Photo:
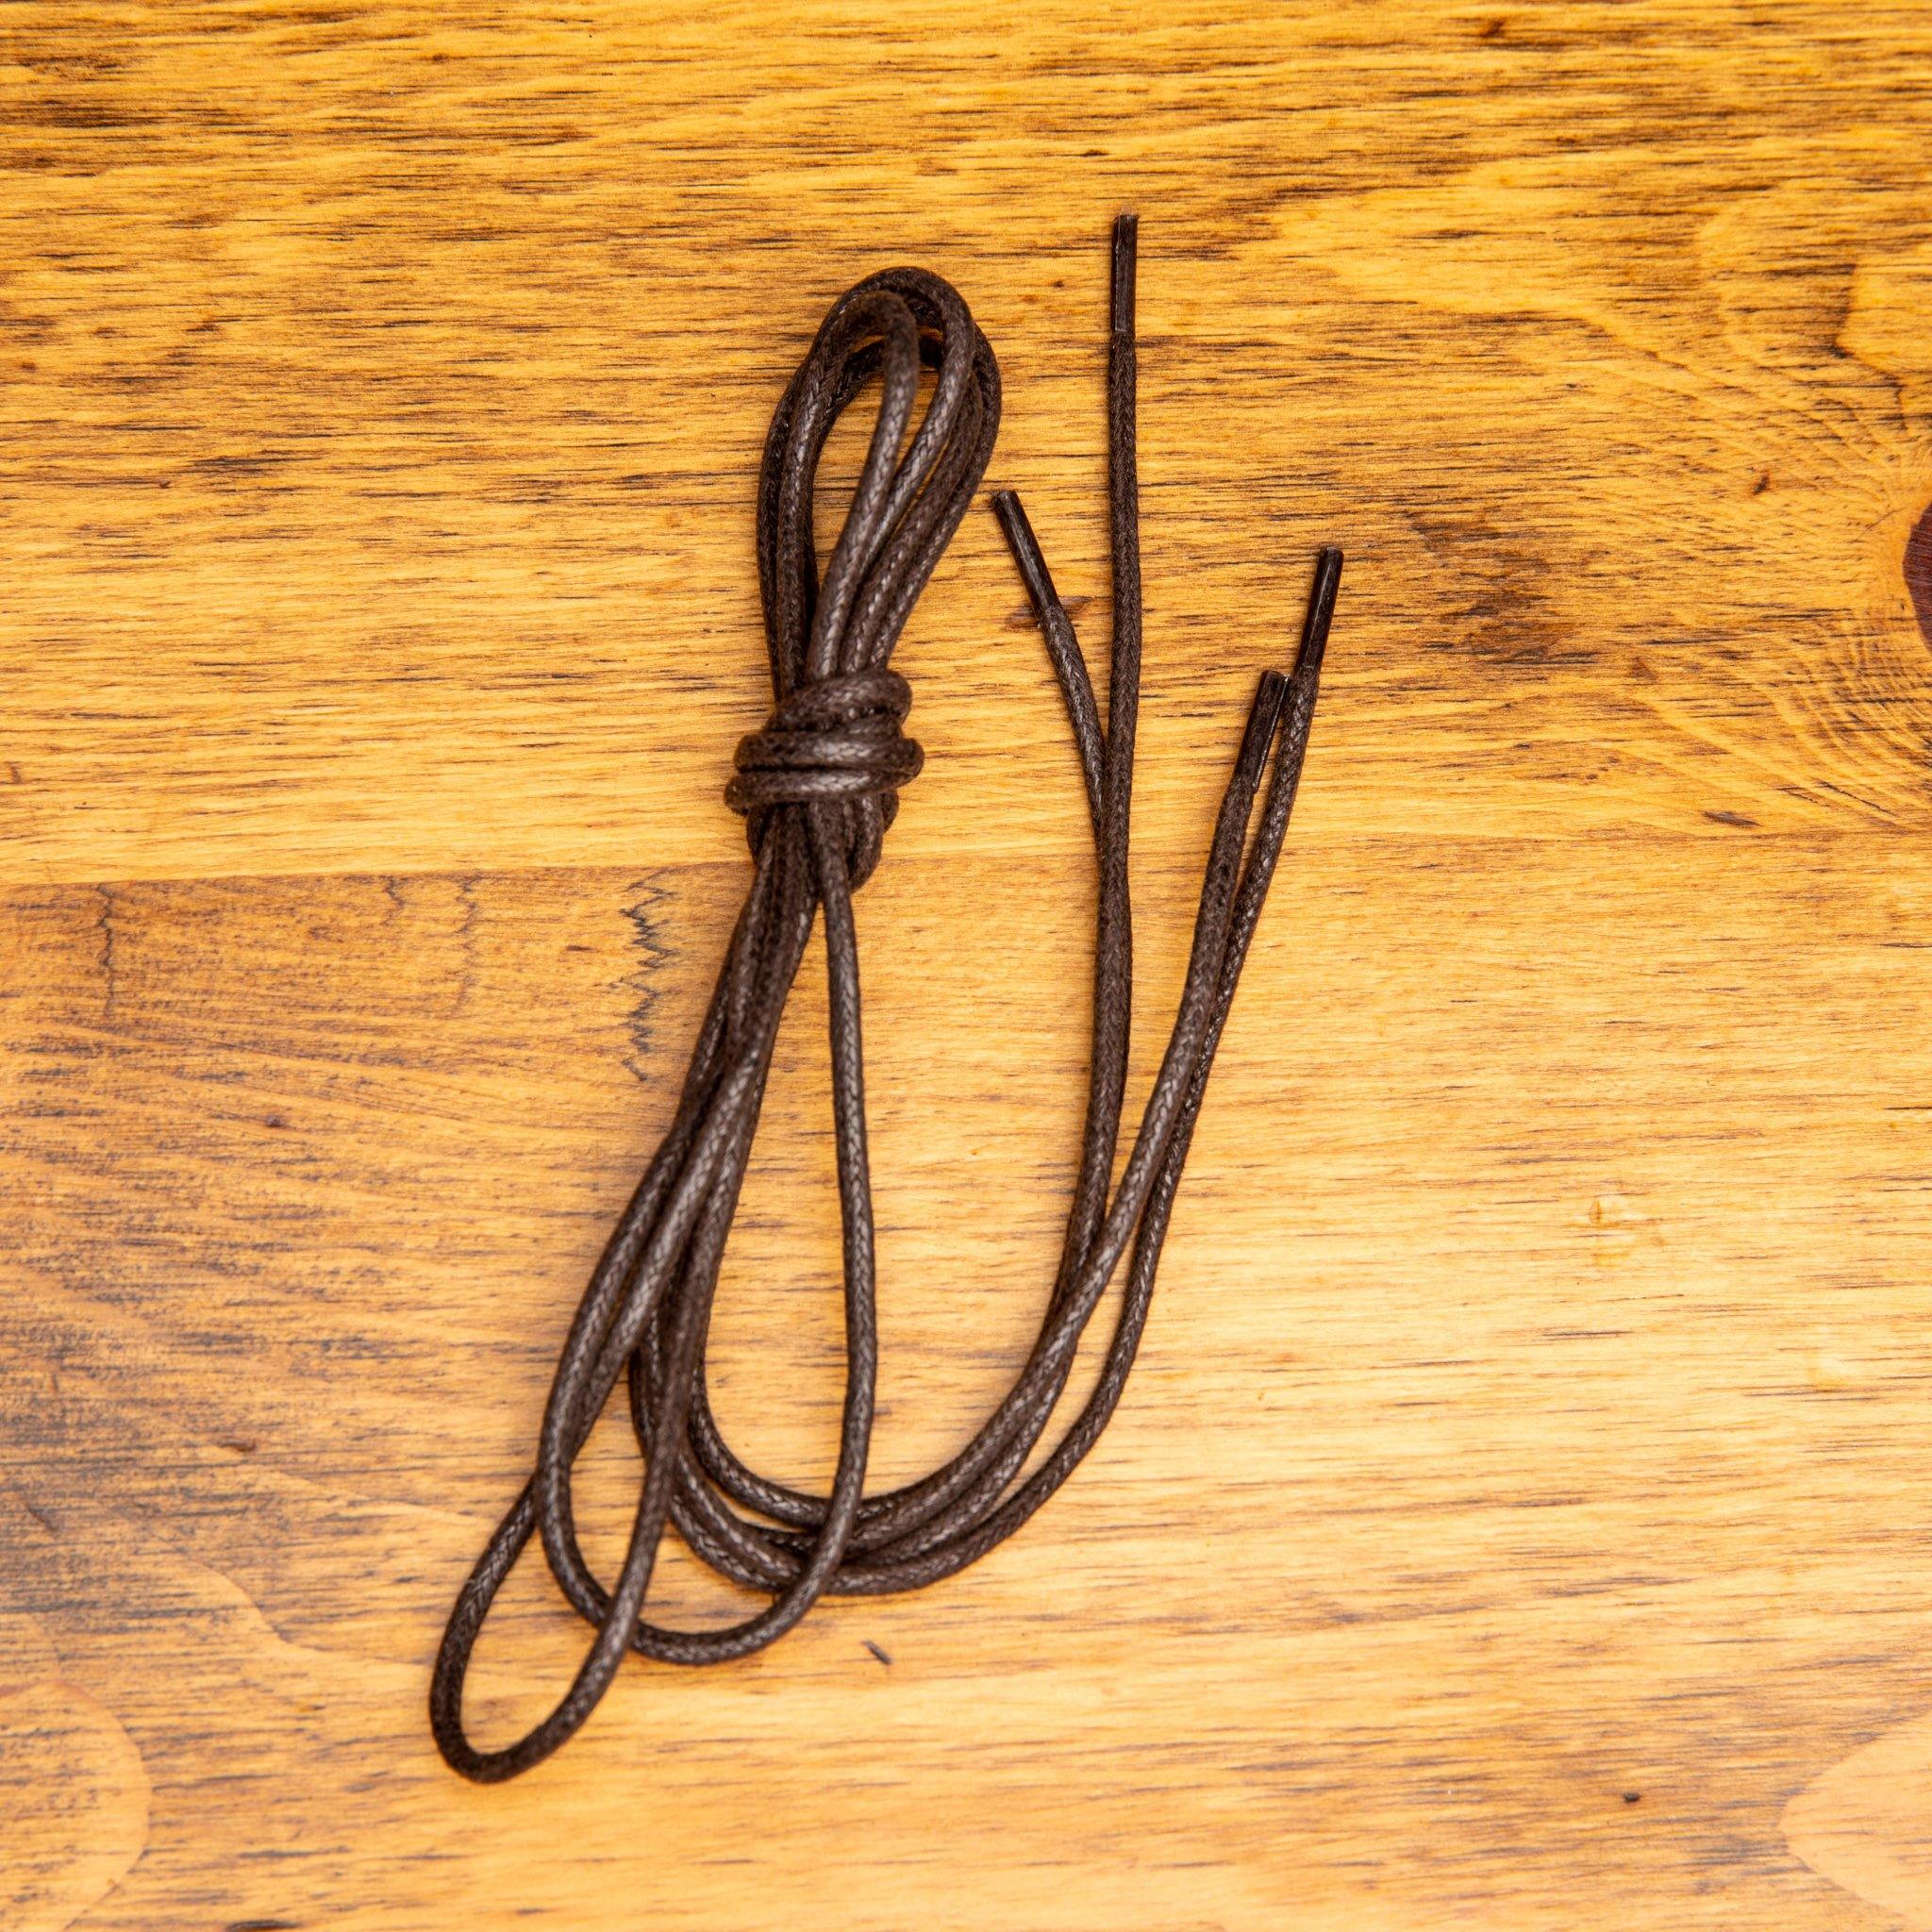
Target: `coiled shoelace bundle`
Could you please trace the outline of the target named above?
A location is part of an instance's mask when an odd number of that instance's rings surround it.
[[[1136,459],[1135,217],[1114,225],[1108,405],[1113,621],[1108,712],[1103,727],[1084,658],[1017,497],[992,497],[1063,691],[1085,782],[1100,865],[1091,1058],[1082,1152],[1060,1261],[1038,1340],[1013,1385],[974,1437],[943,1468],[890,1493],[864,1494],[876,1366],[874,1273],[853,892],[870,874],[921,750],[902,733],[910,691],[888,661],[905,621],[986,471],[1001,413],[997,363],[958,294],[938,276],[901,268],[869,277],[835,304],[778,408],[764,449],[757,540],[775,707],[765,727],[741,742],[726,800],[746,817],[754,877],[696,1044],[675,1118],[606,1247],[570,1329],[544,1412],[535,1471],[489,1542],[455,1605],[433,1674],[431,1725],[447,1763],[477,1782],[503,1781],[543,1759],[584,1724],[629,1650],[692,1665],[743,1657],[778,1639],[821,1597],[907,1591],[957,1573],[1014,1533],[1061,1484],[1099,1437],[1119,1400],[1143,1329],[1168,1222],[1216,1046],[1285,837],[1308,735],[1341,555],[1321,551],[1293,673],[1262,675],[1213,837],[1178,1015],[1121,1179],[1110,1191],[1127,1072],[1131,997],[1128,843],[1141,633]],[[828,963],[831,1063],[842,1235],[847,1374],[838,1462],[828,1495],[808,1494],[756,1474],[730,1449],[708,1400],[705,1361],[708,1314],[788,994],[821,911]],[[490,1604],[534,1532],[561,1590],[597,1634],[570,1689],[549,1716],[504,1749],[476,1749],[461,1725],[463,1679]],[[635,1524],[614,1589],[588,1570],[572,1513],[572,1466],[622,1374],[644,1468]],[[766,1608],[724,1629],[669,1630],[641,1614],[666,1524],[724,1577],[770,1596]],[[882,400],[849,515],[820,581],[810,516],[816,468],[834,420],[876,377]],[[1064,1390],[1090,1317],[1131,1248],[1120,1314],[1093,1392],[1052,1452],[1022,1477]],[[936,372],[930,401],[908,446],[923,362]],[[1258,831],[1247,836],[1273,755]]]

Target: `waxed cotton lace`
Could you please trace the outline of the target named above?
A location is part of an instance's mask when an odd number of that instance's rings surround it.
[[[1059,1261],[1036,1342],[1008,1391],[973,1438],[939,1470],[888,1493],[864,1492],[878,1358],[858,958],[852,907],[923,754],[904,731],[911,693],[888,660],[916,599],[981,484],[1000,419],[996,359],[958,294],[936,275],[900,268],[868,277],[835,303],[778,406],[766,443],[758,501],[758,554],[774,701],[769,722],[739,745],[726,800],[746,818],[753,877],[693,1051],[677,1112],[594,1269],[563,1348],[543,1416],[534,1471],[485,1549],[454,1606],[435,1668],[429,1708],[438,1746],[452,1768],[479,1783],[506,1780],[545,1758],[584,1724],[631,1649],[658,1660],[695,1665],[741,1657],[775,1641],[821,1597],[907,1591],[959,1572],[1014,1533],[1065,1480],[1101,1434],[1119,1401],[1147,1318],[1158,1260],[1211,1063],[1287,831],[1308,736],[1342,558],[1320,550],[1293,671],[1263,673],[1214,829],[1178,1015],[1118,1182],[1112,1185],[1127,1077],[1132,975],[1128,848],[1141,641],[1136,423],[1136,218],[1115,223],[1108,390],[1113,632],[1104,724],[1084,658],[1017,496],[991,497],[1062,690],[1083,775],[1099,863],[1091,1049],[1081,1155]],[[754,1472],[726,1441],[708,1396],[705,1350],[715,1285],[749,1157],[786,1000],[821,917],[828,969],[830,1056],[842,1243],[846,1378],[837,1466],[827,1494],[810,1494]],[[561,1591],[596,1634],[572,1684],[553,1711],[514,1743],[478,1749],[462,1727],[463,1680],[490,1605],[534,1533]],[[614,1583],[593,1576],[580,1549],[571,1496],[573,1463],[623,1377],[643,1472],[634,1524]],[[718,1574],[768,1598],[758,1611],[723,1629],[672,1630],[642,1616],[657,1553],[669,1525]],[[820,454],[841,411],[875,382],[879,409],[847,519],[821,577],[811,520]],[[1027,1468],[1058,1406],[1091,1318],[1124,1257],[1127,1279],[1095,1387],[1048,1454]],[[915,425],[923,368],[932,371],[930,395]]]

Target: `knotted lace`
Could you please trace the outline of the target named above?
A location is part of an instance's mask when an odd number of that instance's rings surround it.
[[[1124,1095],[1132,1001],[1128,839],[1141,631],[1135,449],[1134,218],[1116,224],[1108,391],[1114,636],[1105,725],[1074,633],[1016,497],[993,498],[1062,689],[1083,773],[1099,862],[1091,1060],[1082,1152],[1059,1266],[1029,1358],[982,1427],[940,1470],[889,1493],[864,1494],[875,1379],[874,1259],[852,892],[870,874],[921,751],[902,731],[911,694],[887,661],[913,604],[979,485],[998,429],[1001,387],[993,356],[958,294],[936,275],[898,269],[865,280],[835,304],[779,406],[767,441],[758,499],[758,556],[774,704],[769,723],[741,743],[726,798],[746,818],[754,873],[670,1127],[595,1268],[565,1343],[543,1416],[535,1470],[465,1582],[448,1623],[431,1687],[432,1729],[451,1767],[478,1782],[506,1779],[544,1758],[585,1722],[629,1650],[691,1665],[741,1657],[774,1641],[822,1596],[910,1590],[960,1571],[1022,1526],[1086,1455],[1114,1411],[1143,1331],[1161,1247],[1211,1062],[1286,833],[1307,739],[1341,557],[1321,551],[1293,674],[1263,674],[1213,835],[1180,1010],[1120,1180],[1111,1186]],[[809,1493],[753,1472],[726,1442],[706,1391],[706,1330],[787,997],[821,914],[828,965],[830,1053],[842,1247],[847,1368],[838,1461],[827,1493]],[[479,1750],[463,1731],[461,1693],[475,1642],[498,1590],[534,1534],[563,1593],[596,1633],[575,1678],[550,1715],[510,1745]],[[572,1465],[622,1376],[643,1466],[634,1525],[619,1574],[608,1587],[586,1565],[572,1508]],[[658,1548],[673,1524],[698,1557],[769,1602],[727,1628],[669,1629],[642,1616]],[[880,407],[850,512],[821,578],[810,523],[813,480],[831,424],[864,385],[877,380]],[[1091,1316],[1128,1254],[1126,1287],[1094,1389],[1054,1448],[1025,1472],[1062,1395]],[[913,429],[922,362],[935,373],[929,403]]]

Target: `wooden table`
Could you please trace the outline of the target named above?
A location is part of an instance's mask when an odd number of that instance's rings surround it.
[[[1932,18],[1920,4],[1145,6],[1046,1],[953,21],[865,6],[29,4],[0,21],[0,817],[5,1298],[0,1298],[0,1918],[9,1928],[954,1928],[1885,1927],[1932,1924],[1932,536],[1907,553],[1932,491]],[[1107,638],[1101,393],[1107,223],[1141,209],[1148,651],[1138,816],[1140,1082],[1166,1031],[1208,823],[1252,679],[1287,657],[1314,545],[1351,554],[1302,808],[1212,1087],[1142,1358],[1116,1424],[1067,1491],[995,1557],[919,1597],[829,1607],[756,1661],[703,1674],[631,1667],[583,1738],[526,1781],[478,1791],[442,1770],[424,1720],[428,1664],[455,1588],[525,1469],[551,1360],[590,1261],[663,1121],[747,870],[722,779],[766,702],[751,540],[753,475],[772,405],[830,297],[869,269],[910,259],[955,280],[999,352],[1008,408],[991,478],[1021,488],[1097,659]],[[1075,1147],[1092,877],[1067,727],[991,515],[973,512],[901,646],[928,760],[860,904],[883,1267],[882,1482],[942,1457],[1004,1384],[1040,1315]],[[716,1366],[726,1422],[765,1465],[823,1481],[840,1386],[821,978],[793,1007],[722,1296]],[[484,1641],[474,1707],[497,1738],[556,1693],[584,1635],[531,1566]],[[584,1479],[608,1562],[634,1473],[613,1429]],[[665,1615],[712,1621],[737,1607],[683,1558],[660,1592]]]

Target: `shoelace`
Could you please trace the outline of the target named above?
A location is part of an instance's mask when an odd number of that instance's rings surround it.
[[[454,1606],[436,1665],[429,1706],[436,1742],[452,1769],[480,1783],[505,1780],[540,1762],[583,1725],[630,1649],[663,1661],[698,1665],[744,1657],[781,1637],[820,1597],[904,1591],[958,1573],[1015,1532],[1068,1477],[1113,1415],[1142,1334],[1169,1219],[1215,1052],[1285,837],[1307,744],[1342,558],[1320,551],[1293,672],[1262,675],[1214,830],[1178,1014],[1121,1177],[1110,1191],[1127,1074],[1132,993],[1128,846],[1141,636],[1136,451],[1136,217],[1122,215],[1113,228],[1108,407],[1113,613],[1108,711],[1103,726],[1084,658],[1017,496],[991,498],[1058,675],[1080,761],[1100,863],[1091,1055],[1082,1149],[1061,1257],[1038,1339],[1013,1385],[966,1447],[924,1478],[887,1493],[864,1494],[878,1348],[853,892],[870,874],[921,750],[902,733],[910,691],[887,661],[908,614],[984,475],[1000,418],[994,355],[957,292],[937,275],[900,268],[869,277],[835,303],[777,408],[764,450],[757,540],[775,707],[765,727],[741,742],[726,800],[746,818],[754,877],[700,1032],[675,1120],[609,1240],[575,1314],[545,1407],[534,1473],[491,1539]],[[826,951],[847,1365],[839,1456],[828,1494],[809,1494],[758,1474],[732,1452],[706,1389],[706,1339],[717,1276],[752,1144],[785,1002],[821,912]],[[551,1713],[516,1742],[490,1751],[471,1744],[462,1724],[463,1680],[490,1605],[534,1532],[563,1593],[597,1633],[572,1684]],[[614,1589],[590,1573],[573,1516],[572,1466],[622,1374],[644,1471],[634,1524]],[[641,1616],[667,1524],[717,1573],[771,1598],[759,1612],[722,1629],[671,1630]],[[839,413],[876,377],[882,399],[849,514],[820,581],[810,515],[817,463]],[[1091,1316],[1131,1249],[1117,1323],[1093,1391],[1055,1448],[1022,1476],[1062,1395]],[[908,445],[923,362],[936,373],[931,397]]]

